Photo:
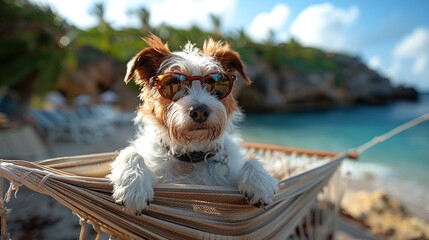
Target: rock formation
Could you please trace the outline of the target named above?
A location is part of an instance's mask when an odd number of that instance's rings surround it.
[[[286,63],[279,66],[270,63],[263,58],[255,54],[252,58],[252,63],[248,64],[249,74],[254,83],[253,85],[244,87],[238,94],[239,102],[247,112],[298,110],[310,110],[327,108],[340,105],[361,103],[368,104],[382,104],[390,102],[394,100],[417,100],[417,92],[412,88],[400,86],[401,87],[394,87],[389,79],[368,68],[359,58],[338,54],[332,54],[327,57],[331,64],[340,70],[338,72],[326,71],[311,71],[303,73],[295,70]]]
[[[311,59],[303,59],[298,56],[298,63],[294,65],[294,58],[290,58],[286,61],[269,59],[266,53],[261,53],[251,48],[250,58],[247,62],[247,70],[254,83],[250,86],[245,86],[238,80],[233,94],[238,98],[240,104],[246,112],[262,112],[300,110],[311,110],[324,109],[340,105],[347,105],[359,103],[372,104],[381,104],[396,100],[406,99],[416,101],[418,93],[412,88],[401,86],[395,88],[388,79],[370,69],[358,58],[340,54],[325,53],[317,49],[309,49],[309,55],[314,54],[318,61],[311,62]],[[126,63],[120,62],[108,55],[90,47],[84,47],[76,52],[81,66],[73,73],[72,80],[78,87],[80,93],[90,95],[95,104],[100,93],[105,89],[113,90],[118,96],[120,106],[124,109],[133,110],[138,105],[137,91],[133,92],[122,82]],[[275,56],[280,59],[288,52],[279,52],[282,49],[273,51],[281,57]],[[304,51],[299,45],[297,49]],[[323,69],[323,64],[329,66]]]
[[[363,192],[349,193],[345,195],[342,206],[352,217],[370,227],[373,234],[380,236],[388,237],[392,239],[429,239],[429,224],[418,218],[411,216],[400,202],[382,191],[375,191],[373,192]]]

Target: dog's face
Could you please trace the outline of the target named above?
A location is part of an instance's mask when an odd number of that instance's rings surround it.
[[[129,82],[133,77],[137,84],[141,86],[140,98],[142,102],[138,114],[153,116],[161,127],[166,128],[170,139],[181,145],[186,145],[198,142],[199,143],[210,142],[222,136],[229,122],[239,110],[235,100],[230,93],[235,78],[233,74],[238,73],[246,84],[250,84],[251,82],[244,70],[242,61],[237,53],[231,50],[227,44],[210,39],[205,42],[201,51],[189,42],[181,52],[171,52],[168,47],[157,37],[153,35],[145,39],[148,47],[139,52],[128,64],[125,82]]]

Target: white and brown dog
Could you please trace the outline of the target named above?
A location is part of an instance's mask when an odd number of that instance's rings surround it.
[[[233,74],[238,73],[246,84],[252,83],[244,71],[243,62],[237,53],[231,50],[227,44],[208,39],[201,50],[189,43],[184,46],[183,51],[173,52],[157,37],[152,35],[145,39],[148,46],[140,52],[129,62],[125,82],[134,79],[141,88],[140,98],[142,102],[135,122],[141,127],[136,140],[119,153],[112,165],[112,173],[108,176],[114,187],[113,197],[118,203],[122,203],[127,211],[138,214],[153,200],[155,184],[159,182],[227,186],[235,186],[248,198],[250,204],[262,205],[270,203],[277,189],[277,183],[257,160],[246,160],[244,153],[233,134],[237,122],[241,120],[242,115],[235,100],[230,93],[236,78]]]

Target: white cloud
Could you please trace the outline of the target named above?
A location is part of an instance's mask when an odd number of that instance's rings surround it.
[[[404,37],[401,42],[397,44],[393,52],[393,56],[397,58],[408,58],[413,57],[420,54],[422,50],[426,50],[427,53],[429,49],[429,30],[421,27],[416,29],[410,34]]]
[[[381,64],[381,60],[380,57],[376,56],[374,56],[370,58],[368,62],[368,66],[372,69],[374,70],[378,70],[379,69]]]
[[[393,57],[397,60],[409,60],[413,61],[412,73],[416,75],[423,74],[425,70],[429,69],[428,57],[429,59],[429,29],[423,28],[417,28],[410,34],[404,37],[403,40],[396,45],[393,51]]]
[[[106,11],[105,15],[106,21],[110,23],[113,27],[136,26],[139,24],[135,16],[129,14],[129,10],[133,10],[138,9],[139,5],[137,5],[135,1],[125,0],[118,1],[112,0],[106,0],[102,1],[105,5],[106,9],[104,10]],[[93,7],[92,4],[90,9]],[[100,1],[95,1],[96,3]]]
[[[265,40],[269,37],[270,31],[279,32],[284,26],[290,14],[290,9],[287,5],[283,4],[276,4],[270,12],[263,12],[259,14],[255,17],[250,25],[247,30],[248,34],[255,40],[258,41]],[[280,38],[286,38],[283,33],[280,32]]]
[[[79,27],[88,27],[96,25],[96,19],[89,14],[89,10],[91,9],[94,4],[90,1],[79,1],[57,0],[58,1],[52,0],[31,0],[31,2],[41,5],[46,6],[50,6],[54,12],[58,13],[61,17],[65,18],[68,22],[75,25]]]
[[[180,1],[174,0],[161,0],[157,1],[152,1],[148,3],[148,8],[151,14],[150,20],[151,24],[158,25],[162,23],[177,27],[187,27],[195,25],[208,29],[211,27],[210,14],[220,16],[222,21],[230,21],[233,17],[237,0],[219,0],[215,1],[209,0],[184,0]]]
[[[420,56],[416,57],[416,59],[413,65],[412,72],[417,75],[424,74],[425,70],[427,70],[429,66],[428,63],[428,56],[429,54],[421,54]]]
[[[291,25],[290,31],[293,37],[303,44],[313,46],[319,47],[331,50],[346,49],[346,37],[345,33],[349,27],[355,22],[359,15],[359,10],[356,6],[352,6],[347,9],[338,8],[329,3],[321,3],[323,4],[312,5],[303,10],[294,21]]]
[[[409,34],[404,37],[399,43],[397,43],[392,52],[392,63],[388,71],[389,74],[392,78],[401,79],[404,83],[416,86],[421,89],[429,90],[429,29],[427,28],[420,27],[415,29]]]
[[[172,26],[185,28],[194,25],[208,29],[212,27],[209,15],[214,14],[221,17],[224,22],[233,20],[237,0],[218,0],[214,2],[210,0],[180,0],[182,1],[170,0],[147,1],[125,0],[118,1],[114,0],[100,1],[105,4],[105,19],[115,27],[120,27],[133,25],[134,26],[138,25],[139,23],[135,16],[129,14],[129,10],[145,7],[150,11],[150,22],[156,26],[165,23]],[[82,28],[93,27],[96,23],[95,16],[91,16],[90,11],[97,1],[77,0],[73,1],[67,0],[31,0],[32,2],[51,6],[53,9],[70,22]]]
[[[393,59],[392,63],[388,69],[386,71],[387,74],[392,80],[397,81],[398,79],[398,75],[400,71],[401,73],[402,68],[401,63],[399,60]]]

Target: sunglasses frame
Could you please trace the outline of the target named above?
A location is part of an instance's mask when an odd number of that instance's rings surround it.
[[[193,81],[199,81],[203,84],[207,82],[207,81],[212,75],[216,74],[220,74],[225,75],[230,83],[228,91],[223,97],[218,97],[218,99],[222,99],[228,96],[232,91],[234,83],[237,77],[231,73],[219,72],[210,73],[210,74],[203,76],[189,76],[185,74],[178,72],[170,72],[163,74],[155,76],[154,76],[149,79],[150,83],[155,83],[157,86],[158,91],[163,98],[168,99],[172,101],[177,101],[181,98],[179,98],[175,100],[169,97],[165,96],[166,95],[162,92],[161,87],[162,79],[170,75],[176,74],[180,75],[185,76],[189,86],[191,86]]]

